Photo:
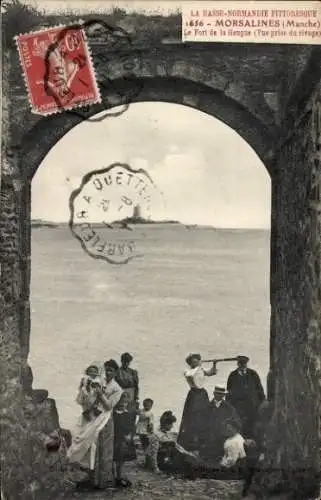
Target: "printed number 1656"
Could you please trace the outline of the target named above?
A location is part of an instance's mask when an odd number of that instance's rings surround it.
[[[204,22],[201,20],[192,20],[186,23],[187,26],[198,27],[202,27],[204,26]]]

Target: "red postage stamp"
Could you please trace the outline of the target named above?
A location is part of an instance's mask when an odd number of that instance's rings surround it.
[[[55,27],[28,34],[22,34],[15,37],[29,97],[32,113],[46,115],[77,107],[86,106],[101,102],[100,93],[96,81],[94,69],[84,31],[79,24],[68,27]]]

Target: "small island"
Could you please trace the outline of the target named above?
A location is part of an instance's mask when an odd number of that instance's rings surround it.
[[[167,219],[159,220],[155,220],[148,218],[142,217],[140,206],[136,205],[133,210],[132,215],[115,221],[107,222],[104,221],[100,222],[91,222],[90,225],[94,228],[106,227],[110,229],[122,229],[133,230],[130,226],[141,225],[154,225],[152,226],[172,225],[184,227],[188,230],[203,227],[196,224],[186,224],[176,220]],[[67,227],[70,223],[65,221],[57,222],[49,221],[41,218],[31,219],[31,228],[60,228]],[[81,222],[74,222],[74,226],[78,226]]]
[[[31,222],[31,227],[34,228],[46,227],[49,228],[55,228],[59,227],[60,223],[50,222],[46,220],[42,219],[32,219]]]

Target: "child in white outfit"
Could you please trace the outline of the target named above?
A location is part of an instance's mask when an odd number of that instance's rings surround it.
[[[80,405],[84,399],[88,402],[88,408],[83,411],[82,415],[85,420],[89,421],[98,416],[101,412],[95,404],[97,399],[97,388],[101,388],[101,379],[99,375],[99,370],[97,366],[91,365],[86,369],[85,374],[82,378],[80,383],[79,392],[77,397],[77,401]]]
[[[154,432],[154,415],[152,411],[153,403],[153,399],[148,398],[143,401],[143,409],[140,409],[138,413],[139,417],[138,422],[136,428],[136,432],[140,439],[141,445],[145,452],[149,445],[149,439],[150,435]]]

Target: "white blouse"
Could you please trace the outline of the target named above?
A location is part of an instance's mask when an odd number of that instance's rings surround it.
[[[224,442],[224,455],[221,461],[221,465],[225,467],[231,467],[235,465],[238,460],[246,457],[244,446],[245,441],[243,437],[238,433],[232,437],[228,439]]]
[[[205,371],[203,367],[202,366],[198,366],[195,368],[191,368],[185,371],[184,375],[187,381],[191,388],[193,387],[200,388],[198,389],[204,388],[205,382]]]

